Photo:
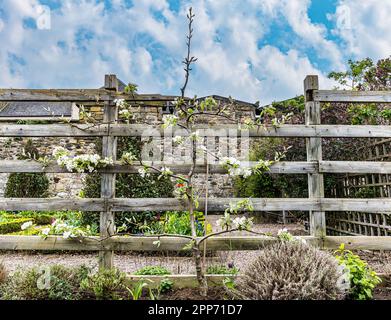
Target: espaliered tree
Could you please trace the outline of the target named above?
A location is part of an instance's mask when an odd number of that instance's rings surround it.
[[[219,163],[231,177],[241,176],[246,177],[263,174],[269,170],[270,166],[284,158],[287,150],[276,152],[273,159],[269,160],[258,159],[252,166],[247,162],[243,162],[233,157],[224,157],[203,145],[195,124],[198,117],[215,117],[237,126],[238,130],[245,130],[256,127],[263,129],[263,125],[257,120],[249,119],[237,120],[231,113],[236,104],[232,99],[227,103],[216,102],[213,98],[207,98],[202,101],[192,98],[186,98],[186,90],[190,77],[192,66],[197,60],[191,53],[191,42],[193,35],[193,24],[195,15],[190,7],[187,16],[188,21],[187,48],[187,54],[183,61],[185,76],[184,83],[180,90],[181,94],[173,103],[174,113],[164,117],[161,126],[165,128],[178,128],[185,134],[173,137],[173,141],[177,146],[186,145],[190,152],[190,169],[186,175],[177,174],[166,166],[160,167],[144,162],[141,156],[129,151],[122,154],[120,160],[122,164],[131,165],[138,164],[142,166],[138,173],[143,178],[157,173],[160,177],[176,180],[174,195],[183,202],[183,206],[187,209],[190,219],[191,235],[164,234],[144,235],[146,237],[180,237],[190,239],[186,249],[192,249],[197,278],[202,296],[207,296],[208,287],[205,275],[205,267],[203,263],[201,246],[208,238],[236,231],[245,231],[260,235],[266,235],[250,230],[253,224],[252,218],[248,218],[241,213],[253,211],[252,199],[245,199],[235,202],[230,202],[222,217],[216,222],[219,230],[197,237],[196,218],[196,211],[199,207],[199,194],[194,182],[194,177],[198,154],[207,155]],[[53,152],[53,156],[59,165],[67,169],[71,172],[93,172],[97,169],[112,165],[113,161],[109,158],[102,158],[98,155],[84,155],[72,156],[65,148],[57,147]],[[61,221],[57,221],[49,228],[42,230],[43,237],[53,234],[61,234],[67,238],[76,238],[87,237],[84,231]],[[135,110],[136,106],[132,106],[124,99],[118,99],[114,100],[119,110],[119,117],[129,123],[136,119]],[[272,125],[276,127],[285,122],[288,117],[284,116],[280,118],[273,118]],[[108,237],[125,234],[121,228],[117,228],[115,233]],[[160,246],[160,240],[154,242],[155,246]],[[235,219],[231,216],[242,214]],[[103,238],[96,241],[103,241],[108,238]],[[126,233],[129,237],[135,235]]]

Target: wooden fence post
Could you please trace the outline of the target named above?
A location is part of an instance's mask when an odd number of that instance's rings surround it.
[[[115,198],[115,191],[116,173],[103,173],[101,179],[101,196],[105,201],[105,210],[100,213],[100,236],[104,238],[114,234],[115,230],[115,216],[108,204],[107,199]],[[117,146],[117,138],[110,135],[110,130],[108,130],[108,135],[102,138],[102,157],[111,157],[114,161],[116,160]],[[118,108],[114,105],[112,100],[106,101],[105,100],[103,122],[110,124],[117,121],[118,117]],[[105,250],[99,252],[99,268],[113,268],[113,260],[114,252]],[[118,91],[118,82],[115,75],[105,75],[105,89],[109,90]]]
[[[319,90],[318,76],[310,75],[305,78],[304,83],[305,109],[305,117],[306,125],[315,125],[321,123],[321,113],[320,102],[314,101],[313,96],[314,90]],[[325,211],[309,211],[310,231],[311,235],[319,237],[324,237],[326,234],[326,228]],[[309,198],[316,198],[320,200],[324,197],[324,189],[323,174],[319,174],[319,165],[317,173],[308,173],[308,190]],[[315,161],[319,163],[322,159],[322,138],[312,137],[306,139],[307,161]]]

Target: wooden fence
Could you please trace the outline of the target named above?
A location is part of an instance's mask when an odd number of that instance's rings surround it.
[[[391,92],[384,91],[378,92],[319,90],[317,76],[307,76],[304,82],[306,121],[305,125],[283,125],[249,130],[250,137],[301,137],[307,140],[307,162],[279,162],[272,166],[271,172],[285,174],[308,174],[309,198],[266,198],[252,199],[255,211],[273,211],[292,210],[309,211],[310,235],[305,237],[309,242],[322,248],[336,249],[342,241],[349,249],[391,250],[391,237],[383,236],[326,236],[325,214],[335,211],[384,212],[391,211],[391,198],[361,199],[337,198],[324,198],[323,173],[391,173],[391,162],[343,161],[322,161],[322,137],[368,137],[391,138],[391,126],[361,125],[324,125],[320,124],[321,102],[340,102],[353,103],[358,102],[391,103]],[[113,251],[132,250],[136,251],[181,250],[190,240],[177,237],[161,237],[159,247],[154,244],[156,237],[131,236],[115,236],[106,238],[114,232],[114,213],[122,211],[150,211],[179,210],[183,209],[183,204],[175,198],[115,198],[115,181],[116,173],[137,173],[138,166],[121,165],[117,160],[114,166],[102,170],[101,197],[94,199],[59,199],[55,198],[35,199],[25,198],[21,199],[7,198],[0,199],[0,209],[9,211],[24,210],[46,211],[51,210],[75,210],[100,212],[100,237],[89,238],[78,240],[53,236],[43,239],[37,236],[0,236],[0,250],[91,250],[100,252],[100,265],[104,267],[113,267]],[[104,122],[96,125],[70,123],[66,124],[55,123],[30,125],[11,123],[0,123],[0,137],[101,137],[103,141],[103,156],[116,157],[116,138],[120,136],[140,136],[147,127],[143,125],[118,123],[118,112],[113,99],[123,98],[131,103],[155,100],[172,100],[172,97],[144,95],[129,96],[118,91],[118,81],[114,75],[106,75],[105,80],[105,88],[97,90],[0,90],[0,102],[25,101],[65,102],[80,103],[93,102],[104,104]],[[250,250],[257,249],[274,242],[274,238],[259,236],[229,236],[209,238],[207,242],[207,250]],[[16,161],[0,160],[0,172],[66,172],[54,163],[43,168],[41,164],[33,161]],[[209,198],[208,203],[208,212],[223,212],[233,198]],[[185,165],[167,165],[175,172],[186,173],[189,167]],[[210,173],[225,173],[220,167],[211,165]],[[216,129],[227,129],[229,126],[215,126]],[[199,166],[199,172],[205,172],[205,166]],[[157,133],[163,129],[155,127]],[[201,198],[200,207],[205,202]]]

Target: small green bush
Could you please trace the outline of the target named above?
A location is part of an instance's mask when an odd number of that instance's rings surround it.
[[[37,268],[19,271],[8,277],[7,281],[0,286],[0,295],[2,300],[76,300],[89,298],[93,297],[80,290],[80,282],[87,277],[90,271],[87,267],[83,266],[76,268],[67,268],[57,265],[59,266],[53,266],[48,270],[41,270]],[[49,282],[47,288],[39,288],[38,284],[44,278],[47,271],[49,271]]]
[[[49,181],[45,173],[11,173],[7,181],[4,197],[9,198],[42,198],[48,196]],[[18,159],[22,160],[28,158],[27,153],[31,157],[37,159],[39,158],[38,150],[33,144],[31,140],[28,140],[24,147],[24,152],[19,155]]]
[[[103,269],[98,272],[89,276],[82,280],[80,285],[81,289],[89,293],[93,293],[96,299],[103,300],[114,300],[123,298],[126,291],[126,285],[127,279],[126,274],[117,269]]]
[[[166,268],[161,266],[146,266],[138,270],[133,274],[137,275],[168,275],[172,273]]]
[[[340,247],[335,253],[336,258],[340,264],[344,266],[349,270],[350,288],[349,296],[351,299],[362,300],[372,299],[373,295],[372,293],[374,288],[382,281],[373,270],[368,266],[366,262],[362,260],[356,255],[351,251],[346,249],[342,243]]]
[[[4,222],[0,222],[0,234],[6,234],[14,232],[21,231],[21,225],[25,223],[34,220],[31,218],[21,218],[17,219]]]
[[[238,274],[238,269],[235,267],[230,268],[223,265],[209,265],[206,271],[207,274],[221,274],[234,275]]]
[[[190,216],[187,211],[180,212],[176,211],[169,211],[164,214],[161,219],[161,233],[174,234],[187,235],[191,235],[191,231]],[[204,232],[204,216],[202,212],[195,211],[196,222],[197,236],[202,236]]]

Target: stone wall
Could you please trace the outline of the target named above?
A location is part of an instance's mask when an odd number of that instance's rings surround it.
[[[69,150],[74,154],[96,153],[101,151],[96,150],[96,138],[31,138],[35,147],[37,147],[41,156],[47,155],[51,155],[54,147],[61,146]],[[55,197],[68,198],[77,196],[83,188],[83,184],[84,174],[77,174],[65,173],[53,174],[47,174],[50,181],[50,196]],[[233,194],[233,186],[232,179],[226,175],[219,175],[215,174],[208,177],[209,197],[231,197]],[[0,138],[0,159],[16,159],[23,149],[23,146],[29,138]],[[152,103],[146,105],[142,105],[137,112],[139,117],[144,123],[155,124],[161,122],[164,116],[162,103]],[[231,110],[236,118],[249,117],[253,117],[254,111],[254,107],[249,105],[236,106],[235,110]],[[96,122],[102,121],[103,115],[103,106],[86,105],[85,109]],[[197,121],[201,124],[222,124],[228,121],[223,121],[219,118],[206,117]],[[206,178],[204,174],[196,174],[195,181],[203,195],[205,191],[205,180]],[[6,185],[8,174],[4,173],[0,173],[0,197],[4,197],[4,192]],[[221,148],[228,143],[227,138],[216,138],[216,147]],[[235,143],[241,143],[240,138]],[[170,153],[171,157],[176,153]]]

